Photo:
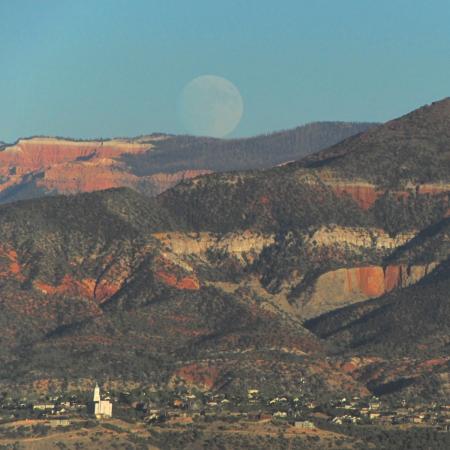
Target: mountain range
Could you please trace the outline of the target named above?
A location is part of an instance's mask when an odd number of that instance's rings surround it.
[[[218,141],[202,138],[155,136],[133,140],[70,144],[62,149],[44,153],[44,146],[62,144],[33,143],[42,150],[24,150],[22,141],[0,153],[11,155],[4,176],[3,201],[57,192],[96,191],[18,201],[0,206],[0,349],[1,355],[0,382],[7,384],[45,386],[99,379],[123,385],[150,384],[175,385],[181,383],[207,389],[240,391],[252,387],[275,393],[305,390],[319,398],[334,395],[385,395],[424,399],[447,399],[450,391],[449,342],[450,218],[450,99],[445,99],[378,126],[368,126],[356,135],[354,125],[326,125],[353,131],[330,147],[300,158],[325,142],[302,151],[297,131],[253,139],[247,148],[242,141]],[[171,189],[131,189],[122,177],[119,188],[100,190],[105,179],[99,176],[90,187],[42,189],[37,180],[48,180],[53,169],[88,164],[119,164],[141,181],[158,173],[178,173],[185,170],[218,172],[192,178],[183,175]],[[54,155],[44,164],[33,160],[33,154]],[[21,159],[25,153],[31,158],[26,170]]]
[[[85,141],[60,138],[36,137],[18,140],[13,146],[0,143],[0,203],[46,195],[79,193],[117,187],[130,187],[144,194],[153,196],[173,186],[183,179],[218,171],[267,168],[293,160],[336,143],[347,137],[366,130],[375,124],[361,123],[325,122],[309,124],[290,130],[250,138],[228,140],[198,137],[157,134],[129,139],[104,139]]]

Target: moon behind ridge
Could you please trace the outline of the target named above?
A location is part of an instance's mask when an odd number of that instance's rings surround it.
[[[241,94],[235,85],[227,79],[213,75],[202,75],[190,81],[183,89],[180,96],[178,108],[179,116],[183,125],[188,132],[195,135],[218,137],[224,137],[233,131],[239,123],[242,117],[244,108]]]

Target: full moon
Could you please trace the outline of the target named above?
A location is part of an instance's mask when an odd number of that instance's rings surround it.
[[[233,83],[226,79],[218,76],[210,75],[202,75],[190,81],[183,89],[180,96],[178,110],[181,121],[188,132],[195,135],[218,137],[224,137],[233,131],[239,123],[242,117],[244,107],[242,98],[238,89]]]

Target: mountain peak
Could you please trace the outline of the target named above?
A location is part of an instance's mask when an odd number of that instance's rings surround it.
[[[434,182],[443,183],[450,182],[450,98],[446,98],[417,109],[405,115],[355,136],[350,137],[330,148],[317,153],[304,159],[297,164],[302,167],[315,167],[329,170],[337,177],[364,179],[380,186],[398,188],[410,183],[417,184]]]
[[[450,97],[446,97],[446,98],[436,101],[418,108],[396,119],[387,122],[384,126],[387,126],[393,123],[400,122],[406,125],[416,124],[423,127],[431,123],[435,124],[445,124],[450,122]]]

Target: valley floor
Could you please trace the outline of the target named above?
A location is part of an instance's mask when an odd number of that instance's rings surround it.
[[[275,423],[269,419],[255,421],[241,420],[231,423],[225,421],[201,422],[193,423],[192,418],[185,417],[159,424],[150,424],[113,419],[101,421],[73,418],[67,426],[52,426],[50,419],[25,419],[0,425],[0,448],[17,450],[26,449],[40,450],[63,449],[148,449],[152,450],[165,449],[218,449],[234,450],[245,449],[272,449],[276,450],[293,449],[391,449],[445,449],[450,443],[450,434],[425,425],[379,426],[351,426],[339,427],[327,425],[323,428],[301,429],[286,423]]]

